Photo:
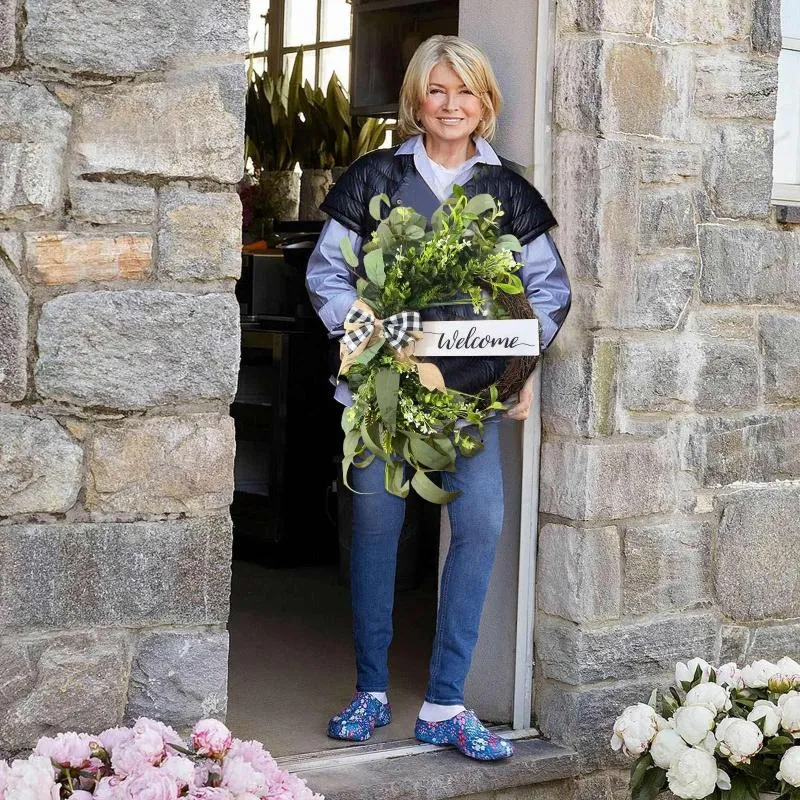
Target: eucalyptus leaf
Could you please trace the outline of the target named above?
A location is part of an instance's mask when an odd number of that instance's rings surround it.
[[[366,365],[373,359],[384,345],[385,341],[381,338],[371,345],[366,348],[354,361],[353,363]]]
[[[404,480],[405,462],[394,460],[386,463],[385,468],[385,488],[388,493],[403,498],[408,496],[410,489],[410,481]]]
[[[388,368],[381,368],[375,376],[375,384],[377,401],[383,423],[389,432],[394,435],[396,427],[400,374],[395,370]]]
[[[379,221],[382,219],[381,214],[381,207],[383,203],[387,206],[391,206],[391,202],[389,198],[386,194],[382,193],[373,197],[369,203],[369,213],[375,220]]]
[[[383,253],[381,249],[376,249],[365,255],[364,260],[364,266],[369,280],[378,287],[381,288],[385,285],[385,267]]]
[[[443,470],[452,465],[454,460],[447,456],[431,445],[420,436],[413,434],[409,436],[410,448],[417,462],[423,466],[433,470]]]
[[[482,214],[488,211],[496,209],[496,200],[489,194],[479,194],[470,199],[467,204],[465,211],[469,214]]]
[[[358,267],[358,259],[354,251],[349,237],[345,236],[340,240],[340,249],[347,264],[354,269]]]
[[[510,250],[514,252],[522,252],[522,247],[518,239],[511,234],[505,234],[498,237],[494,245],[494,250]]]
[[[440,488],[428,478],[424,471],[417,470],[411,480],[411,484],[415,491],[424,499],[435,504],[443,505],[449,502],[458,496],[459,492],[446,492]]]
[[[378,433],[377,426],[370,426],[364,421],[361,426],[360,431],[361,435],[368,450],[377,457],[384,461],[388,461],[390,459],[379,444],[380,438]]]

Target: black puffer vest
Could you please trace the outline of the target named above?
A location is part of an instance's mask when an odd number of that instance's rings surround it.
[[[334,185],[320,208],[328,215],[364,238],[368,237],[378,224],[369,214],[368,203],[376,194],[386,194],[395,206],[403,203],[400,198],[404,184],[416,175],[412,154],[395,155],[396,148],[372,151],[357,159]],[[514,234],[523,246],[556,225],[556,220],[540,194],[527,180],[512,169],[510,163],[501,159],[502,165],[478,164],[463,188],[469,198],[486,192],[499,200],[505,213],[500,219],[501,232]]]

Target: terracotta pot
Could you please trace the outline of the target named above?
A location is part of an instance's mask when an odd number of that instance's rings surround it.
[[[326,215],[319,208],[332,184],[332,170],[320,169],[303,169],[300,190],[299,213],[298,218],[303,221],[310,220],[326,220]]]
[[[265,200],[271,214],[275,219],[283,221],[297,220],[300,196],[300,176],[294,171],[285,170],[283,171],[266,171],[260,174],[260,181],[263,191]]]

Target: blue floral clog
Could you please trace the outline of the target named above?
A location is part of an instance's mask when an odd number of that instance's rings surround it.
[[[482,724],[473,711],[465,710],[450,719],[439,722],[429,722],[417,719],[415,727],[415,738],[422,742],[441,745],[452,745],[465,755],[475,759],[487,761],[499,760],[510,757],[514,753],[513,745],[508,741],[492,733]]]
[[[327,732],[328,736],[333,738],[351,741],[364,741],[369,739],[375,729],[389,724],[392,718],[390,704],[384,704],[368,692],[357,692],[350,704],[330,720]]]

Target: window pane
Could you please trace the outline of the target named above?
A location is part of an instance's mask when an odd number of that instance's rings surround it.
[[[286,0],[285,5],[284,32],[284,46],[288,47],[317,43],[317,0]]]
[[[349,46],[341,46],[339,47],[327,48],[320,50],[320,84],[323,88],[327,86],[329,80],[334,71],[342,84],[346,91],[349,91],[349,64],[350,50]]]
[[[250,15],[248,27],[249,52],[261,52],[267,50],[267,41],[266,22],[265,18],[268,8],[268,2],[265,0],[251,0],[250,7]]]
[[[351,5],[345,0],[321,0],[321,41],[331,41],[349,39],[351,35]]]
[[[782,35],[785,37],[800,38],[800,4],[795,0],[784,0],[781,4],[781,21]]]
[[[304,51],[303,56],[303,84],[307,80],[313,87],[315,83],[316,51]],[[294,64],[297,54],[295,53],[288,53],[283,55],[283,69],[285,74],[289,75]]]
[[[800,83],[800,51],[782,50],[779,59],[779,81],[775,127],[773,180],[777,183],[800,184],[800,92],[797,87]]]

